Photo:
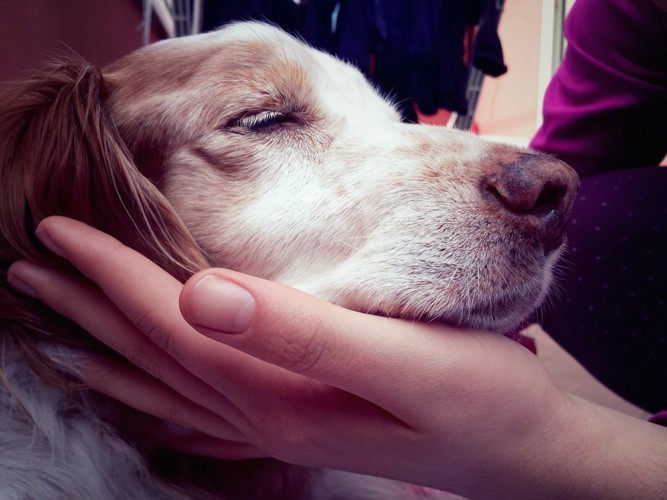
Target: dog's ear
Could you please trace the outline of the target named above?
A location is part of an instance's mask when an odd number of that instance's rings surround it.
[[[40,74],[3,89],[0,107],[0,167],[2,211],[0,215],[0,253],[3,263],[23,257],[44,260],[32,234],[37,223],[46,216],[57,214],[78,219],[112,234],[158,263],[177,277],[184,278],[207,263],[176,214],[158,190],[138,170],[104,106],[104,83],[99,69],[81,59],[71,59],[53,64]]]
[[[78,219],[111,234],[153,260],[177,278],[184,280],[195,271],[207,266],[207,261],[171,206],[151,182],[139,172],[104,106],[104,81],[98,68],[78,58],[70,58],[52,64],[36,74],[21,81],[4,84],[0,89],[0,253],[0,320],[25,324],[27,320],[20,296],[9,289],[6,282],[6,269],[14,261],[24,257],[55,266],[66,265],[44,249],[34,237],[35,225],[44,218],[56,214]],[[33,332],[49,327],[42,324],[32,327]],[[34,319],[42,313],[29,315]]]

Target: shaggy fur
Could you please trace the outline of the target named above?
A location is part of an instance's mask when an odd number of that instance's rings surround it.
[[[564,164],[531,151],[487,143],[471,135],[442,128],[402,124],[396,111],[350,66],[310,48],[272,27],[244,22],[209,34],[153,44],[124,58],[102,71],[77,58],[55,62],[30,78],[2,86],[0,104],[0,308],[3,388],[0,392],[0,497],[5,498],[205,498],[204,488],[236,498],[293,498],[314,496],[348,498],[403,498],[424,493],[397,483],[308,471],[266,460],[229,465],[157,451],[137,438],[130,410],[78,386],[70,367],[77,352],[106,350],[75,325],[6,286],[6,269],[16,259],[27,258],[62,269],[68,264],[44,249],[33,235],[36,222],[54,213],[73,217],[108,232],[145,255],[183,282],[197,270],[216,265],[276,280],[356,310],[399,317],[443,321],[465,327],[507,331],[516,327],[545,297],[564,238],[563,228],[577,183],[575,174]],[[201,481],[217,478],[213,488]]]

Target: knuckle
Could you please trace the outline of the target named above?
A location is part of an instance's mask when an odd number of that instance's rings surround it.
[[[194,430],[194,426],[190,423],[187,416],[181,408],[171,406],[164,411],[163,419],[170,424],[168,430],[174,432],[179,432],[181,433],[185,430]]]
[[[106,240],[103,247],[94,247],[95,252],[89,256],[87,255],[77,263],[77,267],[94,282],[99,283],[106,281],[106,276],[110,268],[119,268],[125,264],[127,248],[119,241],[114,238],[110,237],[111,239]],[[98,262],[105,262],[107,266],[100,266]],[[88,247],[83,248],[88,249]]]
[[[267,452],[272,456],[283,461],[294,462],[298,462],[305,452],[317,440],[312,438],[309,433],[307,427],[296,425],[283,426],[274,422],[271,432],[267,432],[261,439]]]
[[[160,312],[156,310],[151,309],[138,312],[133,319],[135,326],[154,343],[163,350],[168,351],[171,340],[171,336],[167,330],[163,327],[162,320],[162,316]]]
[[[152,376],[154,379],[162,380],[164,376],[164,367],[160,360],[150,350],[146,350],[143,346],[134,346],[128,347],[122,353],[123,357],[131,363]]]
[[[318,318],[305,316],[299,323],[298,331],[289,329],[285,335],[281,336],[282,342],[278,347],[278,351],[285,368],[298,373],[308,373],[321,366],[327,345],[326,337],[323,333],[323,328],[322,321]]]
[[[265,451],[274,458],[290,462],[298,462],[299,457],[303,457],[306,450],[318,442],[317,435],[319,431],[313,427],[313,423],[305,418],[288,394],[282,396],[275,394],[269,399],[252,409],[247,415],[254,441]]]

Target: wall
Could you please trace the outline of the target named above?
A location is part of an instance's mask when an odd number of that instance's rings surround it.
[[[91,62],[102,65],[112,61],[142,45],[142,0],[2,0],[2,8],[0,12],[0,80],[15,78],[24,70],[34,67],[55,52],[61,52],[69,48],[74,50]]]
[[[499,34],[502,42],[506,63],[509,69],[506,74],[498,78],[485,78],[476,111],[475,119],[480,135],[498,135],[518,137],[528,139],[536,132],[538,117],[538,89],[541,35],[542,11],[543,2],[535,0],[506,0],[503,14],[500,21]]]

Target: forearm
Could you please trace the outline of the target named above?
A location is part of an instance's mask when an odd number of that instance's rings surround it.
[[[433,433],[425,433],[422,444],[411,448],[395,449],[388,443],[388,451],[369,462],[350,464],[340,468],[357,472],[391,478],[458,494],[466,498],[503,499],[562,499],[665,498],[667,491],[667,428],[638,419],[594,404],[573,395],[547,392],[539,404],[535,399],[535,410],[505,411],[521,405],[519,394],[515,402],[510,392],[506,393],[505,408],[486,408],[487,419],[473,418],[465,407],[458,408],[443,419],[440,427],[448,429],[438,434],[435,443]]]
[[[522,498],[664,498],[667,491],[667,429],[596,405],[574,396],[564,396],[563,402],[556,410],[551,423],[526,434],[523,447],[520,443],[513,449],[509,443],[507,464],[499,464],[485,483],[499,487],[477,492],[479,497]]]
[[[664,498],[667,491],[667,428],[631,417],[621,413],[607,409],[577,398],[575,403],[581,408],[581,414],[587,416],[589,429],[594,429],[587,447],[581,447],[582,459],[578,465],[582,472],[580,479],[584,487],[588,484],[603,493],[606,497],[639,498]]]

